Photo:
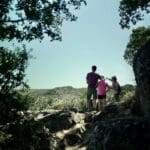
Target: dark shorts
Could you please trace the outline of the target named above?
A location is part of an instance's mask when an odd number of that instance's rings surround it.
[[[97,92],[96,88],[88,88],[87,91],[87,100],[91,100],[93,98],[95,101],[97,98]]]
[[[98,99],[100,100],[101,99],[106,99],[106,95],[98,95]]]

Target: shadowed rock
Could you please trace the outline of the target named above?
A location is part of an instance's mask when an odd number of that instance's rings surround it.
[[[150,141],[150,121],[146,120],[149,118],[138,119],[132,118],[124,119],[118,119],[107,121],[101,121],[96,123],[95,128],[89,139],[88,150],[149,150],[150,148],[149,139]]]
[[[139,98],[139,102],[140,102],[142,106],[142,110],[143,110],[146,116],[150,116],[150,41],[142,47],[137,53],[134,59],[133,64],[133,68],[137,85],[137,94]]]

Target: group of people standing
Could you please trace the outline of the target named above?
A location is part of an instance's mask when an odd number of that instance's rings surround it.
[[[97,68],[94,64],[94,66],[92,66],[92,71],[87,74],[86,79],[88,85],[87,92],[87,109],[90,110],[94,108],[94,109],[98,109],[100,111],[104,110],[104,108],[106,105],[106,94],[110,87],[111,88],[113,89],[114,96],[114,99],[117,100],[119,99],[119,94],[120,96],[121,89],[116,76],[113,76],[111,79],[107,78],[106,79],[110,80],[112,82],[112,86],[109,86],[107,82],[105,81],[105,77],[96,73]],[[98,101],[98,102],[96,101],[97,99]]]

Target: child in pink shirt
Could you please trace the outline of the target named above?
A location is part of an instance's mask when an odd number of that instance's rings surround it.
[[[97,86],[98,98],[98,108],[99,112],[101,109],[101,111],[105,109],[104,108],[106,105],[106,93],[108,88],[108,84],[109,83],[105,82],[105,80],[104,76],[101,76],[101,80],[99,81]]]

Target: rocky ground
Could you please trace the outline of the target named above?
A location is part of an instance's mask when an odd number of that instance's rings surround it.
[[[150,119],[140,116],[135,116],[132,112],[131,106],[130,102],[123,103],[109,104],[103,112],[95,112],[97,111],[85,112],[68,111],[54,110],[47,110],[39,112],[18,112],[19,120],[15,122],[7,123],[7,125],[0,125],[0,149],[3,150],[121,150],[150,150]]]

